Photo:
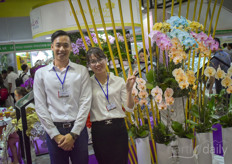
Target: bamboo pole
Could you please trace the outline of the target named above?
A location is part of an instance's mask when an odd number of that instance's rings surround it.
[[[166,0],[163,0],[163,23],[165,21],[166,9]]]
[[[138,10],[140,11],[140,15],[141,29],[143,44],[144,54],[145,62],[146,72],[148,72],[148,68],[147,53],[145,43],[144,31],[143,24],[142,10]],[[141,9],[142,5],[141,4],[141,0],[139,0],[139,9]]]
[[[103,15],[101,6],[100,1],[101,0],[97,0],[99,11],[101,19],[105,34],[107,43],[109,50],[111,58],[113,63],[114,69],[116,76],[118,76],[118,73],[115,62],[114,57],[111,46],[109,41],[108,34],[107,32],[105,23]]]
[[[93,24],[94,31],[96,35],[97,41],[100,48],[103,49],[99,38],[97,30],[94,19],[92,12],[91,6],[90,5],[89,0],[87,0],[87,3],[90,15],[92,22],[92,26]],[[106,66],[107,72],[109,72],[109,69],[107,63]]]
[[[118,41],[118,39],[116,31],[114,19],[112,9],[111,0],[108,0],[110,13],[112,23],[114,35],[115,35],[115,40],[118,52],[119,58],[121,65],[121,66],[123,73],[124,79],[127,79],[127,76],[125,71],[122,57],[120,47]]]
[[[188,19],[189,12],[190,0],[188,0],[187,6],[186,19]]]
[[[224,0],[221,0],[220,6],[218,12],[216,20],[214,29],[213,33],[213,37],[212,35],[213,39],[215,36],[217,25],[220,14],[220,13]]]
[[[87,33],[89,37],[92,47],[95,47],[92,37],[90,33],[90,32],[86,18],[83,10],[82,5],[80,1],[81,0],[77,0],[80,10],[84,23],[87,31]]]
[[[148,37],[149,49],[150,57],[150,61],[151,69],[153,69],[153,56],[151,46],[151,39],[152,38]],[[147,0],[147,21],[148,35],[150,32],[150,15],[149,12],[150,14],[149,9],[149,0]],[[145,61],[146,68],[146,72],[148,72],[148,65],[147,67],[148,62],[147,61],[147,65]],[[145,40],[142,41],[145,43]],[[148,58],[144,59],[147,60],[147,59]]]
[[[77,17],[72,3],[71,0],[67,0],[69,1],[69,4],[71,8],[75,21],[77,25],[79,31],[82,39],[85,46],[86,50],[88,50],[88,46],[84,37],[80,24]]]
[[[203,0],[201,0],[199,11],[197,22],[198,21],[199,23],[201,14],[203,4]]]
[[[178,16],[180,17],[181,16],[181,12],[182,0],[179,0],[179,9]]]
[[[193,17],[193,22],[195,19],[196,12],[197,4],[198,0],[195,0],[194,10]]]
[[[171,16],[173,16],[174,8],[174,0],[172,0],[171,12]]]
[[[215,0],[215,1],[212,13],[209,27],[208,31],[208,35],[210,35],[211,31],[212,23],[214,17],[214,13],[216,8],[217,2],[217,0]]]
[[[153,136],[151,124],[150,119],[149,113],[147,105],[145,107],[147,115],[148,123],[151,137],[152,144],[155,155],[155,159],[157,164],[158,164],[157,155],[156,149]],[[153,157],[152,151],[151,152],[151,156]],[[155,160],[153,158],[151,159]]]
[[[136,38],[135,30],[134,23],[133,15],[132,4],[131,0],[129,0],[130,11],[131,19],[133,33],[134,43],[136,55],[137,62],[138,66],[139,76],[142,77],[141,71],[139,58],[138,53],[137,43]]]
[[[125,29],[123,17],[121,4],[121,0],[118,0],[118,4],[119,8],[120,17],[122,28],[124,40],[126,50],[128,62],[129,64],[130,72],[132,75],[133,72],[130,58],[128,45],[127,42],[125,31]]]

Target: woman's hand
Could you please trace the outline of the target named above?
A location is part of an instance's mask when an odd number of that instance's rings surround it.
[[[137,71],[134,71],[134,72],[131,76],[130,71],[129,69],[128,76],[126,83],[126,86],[127,92],[132,92],[132,89],[134,85],[136,78],[135,74],[136,74]]]

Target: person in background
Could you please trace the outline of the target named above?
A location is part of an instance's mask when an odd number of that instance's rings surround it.
[[[8,146],[9,146],[12,153],[13,159],[13,164],[19,164],[20,159],[21,161],[20,157],[21,158],[20,154],[21,153],[17,154],[18,151],[17,150],[16,143],[19,142],[19,134],[18,136],[17,132],[13,132],[15,133],[10,134],[8,140]],[[21,87],[17,87],[14,92],[16,102],[20,100],[22,98],[28,93],[25,88]],[[18,148],[19,150],[19,147]]]
[[[226,51],[230,56],[232,60],[232,43],[228,43],[227,47],[227,51]]]
[[[227,43],[223,43],[223,49],[221,50],[225,51],[229,50],[227,48]]]
[[[29,68],[27,64],[23,64],[21,67],[21,68],[23,72],[19,75],[22,77],[23,81],[24,84],[25,82],[25,81],[29,79],[29,75],[27,73]]]
[[[87,63],[94,73],[94,74],[91,78],[93,99],[92,97],[92,104],[90,112],[90,119],[92,123],[92,136],[93,146],[97,160],[99,164],[128,164],[128,135],[126,127],[124,118],[126,117],[125,113],[122,108],[122,104],[127,111],[133,111],[134,103],[132,95],[132,89],[135,82],[135,76],[129,74],[126,83],[123,78],[116,76],[112,73],[107,73],[106,68],[107,59],[103,51],[100,48],[95,47],[88,49],[87,56]]]
[[[4,81],[2,76],[0,73],[0,107],[6,107],[5,104],[6,104],[6,100],[8,97],[8,91],[6,87],[4,85]]]
[[[2,77],[4,82],[4,86],[7,88],[8,88],[8,84],[7,75],[7,71],[6,70],[2,70]]]
[[[60,30],[53,33],[51,37],[51,48],[54,54],[54,62],[37,70],[35,74],[33,89],[35,102],[35,108],[42,125],[47,133],[46,138],[48,148],[51,162],[51,164],[68,164],[70,157],[72,164],[88,164],[88,136],[86,126],[85,126],[88,114],[91,106],[92,96],[92,89],[89,74],[87,68],[81,65],[76,64],[70,61],[69,57],[72,50],[70,36],[65,32]]]
[[[14,95],[14,91],[16,88],[16,84],[15,80],[19,77],[18,76],[14,71],[14,68],[11,66],[9,66],[7,70],[8,72],[7,78],[8,82],[8,88],[9,86],[8,91],[10,96],[11,95],[13,97],[14,101],[14,103],[16,102],[15,99]]]
[[[229,68],[231,63],[231,59],[229,54],[221,49],[220,44],[220,40],[218,38],[214,38],[215,41],[219,43],[219,49],[216,51],[212,51],[213,55],[214,54],[210,62],[210,66],[214,67],[215,70],[216,68],[216,71],[219,66],[223,71],[227,73],[227,71]],[[221,84],[221,80],[214,79],[216,78],[214,77],[210,77],[209,81],[208,90],[209,88],[209,93],[212,94],[213,92],[213,86],[215,82],[216,92],[218,95],[223,88]]]

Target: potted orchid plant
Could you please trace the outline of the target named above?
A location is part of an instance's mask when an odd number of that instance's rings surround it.
[[[194,125],[190,124],[191,120],[187,121],[187,117],[189,116],[189,110],[190,104],[194,98],[196,100],[197,93],[200,94],[203,92],[197,92],[197,91],[202,89],[199,86],[199,79],[198,73],[196,73],[199,69],[199,64],[197,70],[191,67],[190,60],[191,58],[195,58],[195,53],[199,58],[199,62],[202,57],[206,58],[210,56],[210,50],[216,50],[218,47],[218,43],[214,41],[212,37],[206,35],[204,32],[196,33],[193,31],[200,31],[203,29],[203,25],[197,22],[188,20],[183,17],[174,16],[162,23],[156,23],[153,28],[153,31],[149,35],[152,41],[157,43],[155,44],[160,48],[160,53],[157,57],[157,68],[150,73],[151,80],[150,78],[147,87],[151,89],[156,86],[154,84],[158,81],[160,76],[169,75],[157,85],[161,87],[165,85],[170,85],[167,87],[173,88],[175,93],[175,90],[177,90],[176,94],[183,96],[181,102],[175,99],[175,103],[180,105],[176,109],[176,113],[177,117],[172,119],[172,128],[174,132],[178,137],[179,149],[180,150],[188,145],[190,150],[192,150],[192,142],[190,139],[194,138],[194,130],[193,132]],[[193,151],[190,151],[188,155],[183,151],[179,151],[178,155],[188,157],[188,162],[193,163],[192,154],[193,156]],[[180,159],[180,163],[187,163],[186,159]],[[160,74],[160,70],[164,68],[165,72]],[[167,71],[170,74],[166,74]]]

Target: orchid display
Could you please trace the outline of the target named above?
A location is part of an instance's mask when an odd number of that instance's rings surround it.
[[[184,62],[187,60],[187,56],[186,52],[190,51],[191,50],[195,50],[199,55],[209,57],[210,51],[211,50],[217,50],[219,46],[217,42],[215,42],[213,38],[211,36],[207,36],[204,32],[196,33],[192,31],[202,30],[203,29],[203,25],[197,22],[191,22],[191,21],[184,18],[184,17],[173,16],[165,22],[163,23],[157,23],[153,26],[153,30],[149,35],[150,39],[151,37],[152,42],[156,42],[156,44],[160,49],[162,51],[166,51],[171,61],[172,61],[176,64]]]
[[[208,77],[208,78],[213,77],[214,77],[218,80],[221,80],[221,85],[226,88],[227,93],[230,94],[232,93],[232,81],[231,76],[232,66],[229,67],[231,68],[229,68],[227,73],[226,73],[222,70],[220,66],[219,66],[216,71],[212,66],[211,68],[210,66],[206,68],[204,72],[204,75]]]
[[[79,33],[76,33],[71,35],[71,39],[72,45],[71,43],[72,48],[72,52],[70,56],[70,60],[74,62],[82,65],[86,65],[86,48],[84,42],[81,37]],[[98,35],[99,40],[102,48],[110,62],[111,58],[110,52],[105,33],[99,32]],[[123,59],[127,59],[126,51],[125,46],[124,38],[120,31],[116,33],[118,40],[118,42],[122,58]],[[118,57],[118,51],[117,46],[115,41],[115,37],[113,34],[113,32],[108,32],[108,39],[111,46],[112,52],[115,59],[119,58]],[[95,33],[91,33],[91,39],[93,40],[94,46],[96,46],[98,47],[99,45],[96,34]],[[88,36],[84,36],[87,46],[90,47],[92,47],[90,38]],[[127,42],[132,42],[133,40],[133,38],[131,34],[126,34],[126,38]],[[131,58],[132,60],[132,56],[130,54]]]

